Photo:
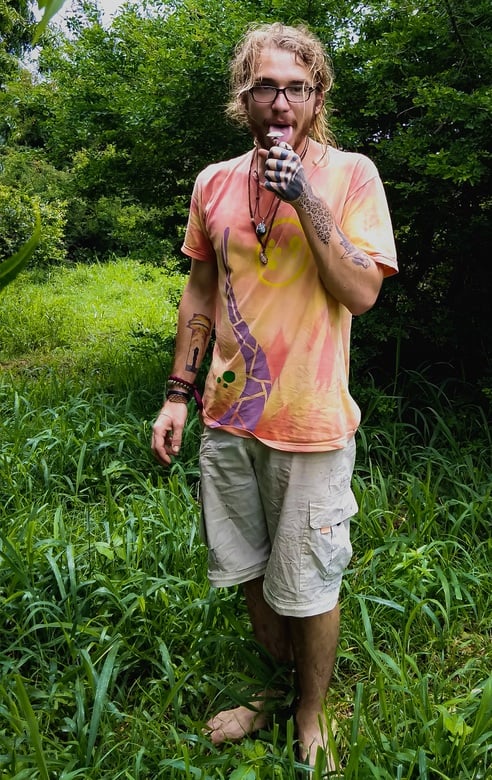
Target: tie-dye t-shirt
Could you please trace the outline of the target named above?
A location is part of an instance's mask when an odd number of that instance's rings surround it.
[[[204,423],[211,427],[221,427],[237,435],[256,437],[267,445],[282,450],[312,452],[342,448],[355,433],[361,414],[348,389],[351,313],[324,289],[295,211],[289,203],[280,202],[266,246],[267,265],[260,263],[260,247],[250,219],[248,181],[253,151],[240,157],[207,167],[196,179],[183,252],[194,260],[218,263],[218,286],[213,357],[204,392]],[[363,250],[383,266],[386,276],[397,271],[393,234],[383,187],[374,164],[367,157],[330,148],[328,156],[308,174],[313,190],[327,202],[341,228],[355,246]]]

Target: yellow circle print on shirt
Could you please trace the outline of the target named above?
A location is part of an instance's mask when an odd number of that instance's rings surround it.
[[[271,231],[270,237],[265,249],[265,253],[268,259],[267,265],[263,265],[259,259],[261,246],[258,251],[258,276],[263,284],[274,287],[282,287],[293,283],[306,269],[309,262],[310,254],[303,231],[298,221],[293,218],[287,217],[275,221]],[[292,226],[296,231],[289,230],[291,236],[286,248],[281,244],[277,244],[274,237],[279,228],[287,224]]]

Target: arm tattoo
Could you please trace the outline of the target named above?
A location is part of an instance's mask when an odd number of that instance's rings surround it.
[[[195,313],[186,325],[191,331],[191,335],[186,362],[186,370],[195,374],[197,373],[204,355],[210,336],[212,324],[210,319],[204,315]]]
[[[310,186],[306,185],[298,201],[298,204],[310,218],[317,235],[324,245],[328,245],[330,240],[334,224],[334,219],[332,213],[323,201],[319,198],[315,196]]]
[[[370,259],[367,254],[355,247],[336,225],[336,230],[339,236],[341,245],[345,251],[341,259],[350,258],[353,264],[360,266],[366,269],[370,267],[371,263]]]
[[[341,259],[350,258],[353,264],[360,266],[366,269],[370,267],[371,263],[370,259],[366,253],[354,246],[335,223],[333,215],[327,205],[320,198],[316,197],[308,184],[304,189],[298,201],[299,205],[311,219],[313,226],[318,237],[323,244],[328,245],[334,228],[338,235],[344,251]]]

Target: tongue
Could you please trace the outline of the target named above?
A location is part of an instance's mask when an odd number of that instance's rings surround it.
[[[276,137],[272,139],[274,143],[283,142],[289,143],[293,135],[293,130],[291,126],[270,125],[269,129],[269,133],[273,133],[276,134]]]

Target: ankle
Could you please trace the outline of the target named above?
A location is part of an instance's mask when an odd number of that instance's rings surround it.
[[[322,709],[317,705],[309,705],[297,707],[295,717],[298,735],[301,741],[310,740],[314,734],[319,738],[325,739],[327,734],[327,725],[326,716]]]

